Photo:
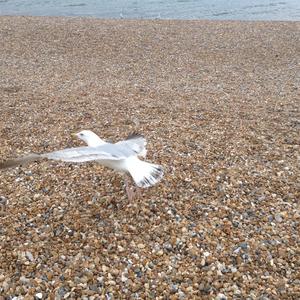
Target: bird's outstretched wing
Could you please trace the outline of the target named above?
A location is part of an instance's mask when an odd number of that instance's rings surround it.
[[[42,154],[43,157],[53,160],[59,160],[67,162],[85,162],[97,160],[120,160],[128,158],[130,156],[136,154],[132,151],[125,151],[128,149],[123,149],[119,147],[116,147],[112,144],[106,144],[101,146],[95,147],[85,147],[69,148],[49,153]]]
[[[147,142],[143,135],[137,134],[138,133],[134,133],[130,135],[124,140],[117,142],[116,145],[122,145],[123,147],[127,147],[138,153],[136,154],[142,157],[146,157],[147,150],[146,149]]]
[[[97,147],[85,147],[69,148],[57,151],[41,154],[33,154],[12,160],[5,161],[0,164],[0,169],[8,168],[13,167],[25,164],[34,161],[44,159],[57,160],[67,162],[74,162],[76,163],[92,161],[118,161],[123,160],[131,156],[136,156],[136,152],[133,150],[122,145],[109,144],[105,144]]]

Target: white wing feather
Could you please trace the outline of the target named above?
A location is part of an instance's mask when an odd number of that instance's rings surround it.
[[[112,144],[106,144],[101,146],[95,147],[87,147],[69,148],[62,150],[52,152],[43,154],[41,154],[41,157],[53,160],[59,160],[67,162],[85,162],[98,160],[97,161],[105,160],[105,161],[109,160],[116,161],[125,159],[131,156],[136,155],[134,151],[120,146],[116,146]]]
[[[123,140],[116,143],[116,145],[122,145],[123,147],[127,147],[131,149],[135,152],[136,152],[138,156],[145,157],[147,152],[146,147],[147,143],[145,138],[141,135],[137,134],[133,134],[129,136],[128,136],[126,140]]]

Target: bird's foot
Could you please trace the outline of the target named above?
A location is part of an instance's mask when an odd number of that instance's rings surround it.
[[[126,191],[129,201],[133,200],[135,196],[135,192],[131,186],[130,188],[127,184],[126,187]]]

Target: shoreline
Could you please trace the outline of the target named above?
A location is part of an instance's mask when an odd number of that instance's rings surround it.
[[[300,23],[300,20],[292,20],[280,19],[276,20],[268,19],[263,20],[257,19],[258,20],[240,19],[207,19],[203,18],[197,19],[185,19],[163,18],[111,18],[107,18],[92,16],[81,16],[77,15],[73,16],[65,16],[55,15],[51,16],[43,15],[22,15],[24,14],[16,15],[1,15],[0,13],[0,18],[28,18],[63,19],[85,19],[89,20],[108,21],[142,21],[140,22],[147,21],[152,21],[156,22],[163,21],[186,22],[217,22],[215,23],[221,22],[228,23],[232,22],[251,23],[265,23],[263,22],[272,23],[291,23],[289,22],[296,23]]]

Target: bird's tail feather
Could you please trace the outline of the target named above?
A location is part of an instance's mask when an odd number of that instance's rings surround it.
[[[38,154],[31,154],[26,156],[14,159],[5,161],[4,162],[0,162],[0,169],[3,169],[10,168],[18,166],[27,164],[34,161],[42,159],[42,156]]]
[[[128,170],[134,181],[138,187],[145,188],[152,186],[159,182],[162,178],[164,173],[163,170],[162,166],[142,161],[138,159],[136,159],[134,163],[132,163],[128,166]]]

